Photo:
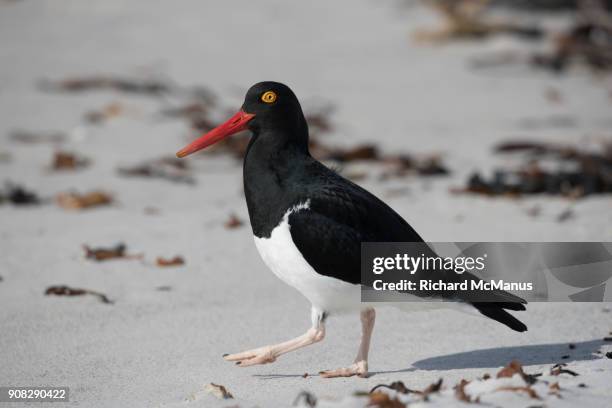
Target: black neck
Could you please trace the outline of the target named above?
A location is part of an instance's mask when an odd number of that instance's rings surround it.
[[[272,231],[281,221],[288,208],[299,203],[300,199],[304,199],[305,190],[299,187],[302,183],[305,168],[311,159],[308,149],[308,132],[307,127],[302,126],[289,135],[284,132],[274,132],[264,129],[258,129],[254,131],[245,155],[243,171],[245,194],[252,228],[255,236],[260,237],[269,237]]]

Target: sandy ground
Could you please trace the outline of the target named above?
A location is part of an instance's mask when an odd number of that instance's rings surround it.
[[[132,406],[228,406],[234,404],[197,393],[209,381],[227,386],[242,406],[289,406],[302,389],[324,398],[339,399],[379,383],[402,380],[411,388],[424,387],[443,376],[446,386],[492,372],[515,358],[527,365],[527,372],[547,371],[554,362],[569,362],[592,387],[578,390],[576,380],[566,378],[569,403],[607,407],[612,396],[599,381],[612,378],[612,364],[593,353],[611,348],[601,340],[612,328],[612,312],[603,304],[533,304],[520,316],[530,330],[521,335],[487,320],[443,311],[408,315],[391,308],[379,311],[369,365],[375,375],[367,379],[325,379],[301,375],[348,364],[356,351],[359,333],[358,316],[330,317],[327,339],[322,344],[282,357],[273,365],[241,369],[222,360],[222,354],[286,339],[305,331],[310,321],[307,301],[276,279],[258,258],[248,226],[229,230],[222,225],[232,211],[247,220],[242,193],[240,164],[228,158],[207,156],[191,159],[198,185],[191,186],[156,180],[119,178],[116,167],[173,153],[187,141],[183,122],[156,119],[156,111],[171,102],[110,92],[95,92],[75,95],[43,93],[36,86],[37,80],[92,74],[168,76],[183,85],[204,85],[216,92],[225,107],[238,107],[245,89],[254,82],[271,79],[288,83],[306,104],[332,103],[336,108],[330,141],[343,146],[373,140],[384,149],[441,154],[454,175],[434,181],[411,177],[382,183],[370,178],[362,183],[401,213],[428,241],[609,241],[612,237],[612,201],[606,196],[572,202],[548,197],[513,200],[458,196],[447,192],[474,170],[488,171],[503,159],[490,155],[494,143],[513,137],[586,144],[610,133],[612,127],[610,81],[579,70],[560,77],[518,66],[478,72],[468,67],[469,58],[500,49],[527,49],[528,45],[506,37],[442,47],[416,47],[408,37],[413,28],[437,24],[435,16],[421,7],[405,7],[402,2],[346,1],[333,2],[229,1],[207,2],[98,2],[25,0],[0,4],[0,150],[11,158],[0,163],[2,179],[22,183],[46,197],[71,189],[83,191],[99,188],[113,192],[119,203],[104,209],[70,213],[52,204],[29,208],[0,206],[0,385],[69,385],[72,405],[103,407]],[[96,263],[83,259],[81,244],[107,246],[124,241],[131,253],[144,253],[144,259]],[[56,174],[46,167],[58,147],[79,152],[93,160],[93,166],[77,173]],[[12,129],[67,131],[71,137],[62,146],[17,144],[7,137]],[[116,303],[104,304],[91,297],[67,298],[43,296],[46,287],[60,283],[105,292]],[[82,124],[83,113],[119,101],[128,112],[97,127]],[[183,254],[186,266],[165,270],[154,266],[155,257]],[[544,93],[553,86],[564,98],[561,104],[550,104]],[[509,396],[496,404],[525,407],[530,400]],[[570,207],[574,218],[558,223],[557,216]],[[534,205],[542,208],[538,218],[526,214]],[[157,216],[144,212],[150,205],[159,209]],[[558,24],[558,18],[545,20],[545,24]],[[196,392],[196,401],[183,401]],[[453,402],[440,397],[440,405]]]

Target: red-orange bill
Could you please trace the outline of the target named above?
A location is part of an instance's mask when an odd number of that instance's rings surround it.
[[[177,157],[182,158],[207,147],[231,135],[246,129],[249,121],[256,115],[240,110],[224,123],[213,129],[200,137],[178,152],[176,154]]]

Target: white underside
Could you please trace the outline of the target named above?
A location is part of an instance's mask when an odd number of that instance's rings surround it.
[[[318,274],[304,258],[294,243],[290,233],[289,214],[298,211],[308,211],[308,203],[304,203],[289,210],[278,225],[272,232],[270,238],[262,238],[254,237],[255,244],[264,262],[275,275],[287,284],[295,288],[311,302],[314,307],[320,310],[333,313],[346,312],[360,310],[369,306],[376,306],[391,305],[407,311],[413,311],[444,308],[455,308],[461,305],[438,302],[426,302],[416,301],[388,303],[374,303],[370,304],[361,302],[360,285],[348,283],[338,279]]]
[[[262,238],[254,237],[255,244],[264,262],[275,275],[287,284],[295,288],[311,302],[314,307],[324,311],[332,312],[358,310],[366,306],[360,303],[360,286],[348,283],[335,278],[318,274],[304,258],[292,240],[288,218],[291,212],[308,209],[306,205],[292,209],[287,212],[278,226],[274,228],[269,238]]]

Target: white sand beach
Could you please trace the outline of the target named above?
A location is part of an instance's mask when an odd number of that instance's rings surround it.
[[[0,180],[19,183],[48,201],[36,206],[0,206],[0,386],[70,386],[70,406],[95,407],[289,407],[302,390],[318,396],[320,406],[364,406],[368,399],[351,397],[355,391],[367,391],[377,384],[401,381],[409,388],[421,389],[443,377],[443,391],[423,406],[456,406],[453,388],[461,379],[472,380],[495,372],[516,358],[528,373],[548,373],[555,363],[564,363],[581,376],[558,375],[562,398],[544,393],[540,402],[511,391],[481,397],[495,406],[522,407],[530,405],[602,407],[611,406],[612,361],[603,355],[612,350],[612,342],[602,341],[612,329],[612,305],[599,303],[534,303],[517,315],[530,329],[518,334],[493,321],[447,311],[407,314],[393,308],[379,310],[373,338],[369,378],[322,379],[317,371],[350,364],[359,345],[359,316],[330,316],[325,342],[281,357],[274,364],[240,369],[220,356],[302,334],[310,322],[309,302],[273,276],[261,261],[253,243],[243,192],[241,162],[226,155],[201,154],[187,159],[195,185],[118,175],[117,168],[173,154],[188,142],[190,131],[182,120],[159,117],[160,110],[179,106],[186,100],[173,96],[160,98],[114,91],[50,92],[40,89],[40,81],[100,75],[171,80],[182,87],[204,86],[217,95],[216,120],[221,120],[240,106],[245,90],[256,81],[273,80],[289,84],[306,107],[333,106],[332,127],[324,141],[341,147],[373,142],[383,151],[439,156],[452,172],[449,177],[429,178],[413,175],[382,181],[373,176],[357,181],[387,202],[428,241],[612,241],[612,198],[608,193],[575,200],[544,195],[514,199],[452,194],[449,189],[463,186],[473,170],[489,174],[497,167],[514,163],[513,159],[491,153],[498,142],[517,139],[587,145],[612,137],[612,79],[578,68],[559,75],[517,64],[479,71],[469,65],[473,58],[507,49],[525,52],[542,46],[506,36],[439,46],[415,45],[412,30],[439,25],[438,17],[430,9],[412,2],[367,0],[326,2],[238,1],[18,1],[0,2]],[[52,201],[57,192],[103,190],[114,195],[114,205],[80,211],[65,210]],[[129,254],[143,254],[142,259],[122,259],[97,262],[84,258],[82,246],[107,247],[123,241]],[[74,151],[90,159],[90,166],[78,171],[56,172],[49,168],[54,151]],[[10,136],[19,130],[66,133],[64,142],[23,144]],[[106,305],[93,296],[44,296],[45,289],[56,284],[102,292],[114,303]],[[119,113],[98,124],[83,121],[83,114],[115,104]],[[568,16],[509,15],[548,26],[562,27]],[[236,399],[222,401],[201,391],[208,382],[225,385]],[[156,257],[183,256],[186,265],[164,269],[155,265]],[[245,224],[228,230],[224,224],[233,212]],[[370,164],[356,163],[348,170],[377,172]],[[563,98],[554,104],[545,96],[551,88]]]

